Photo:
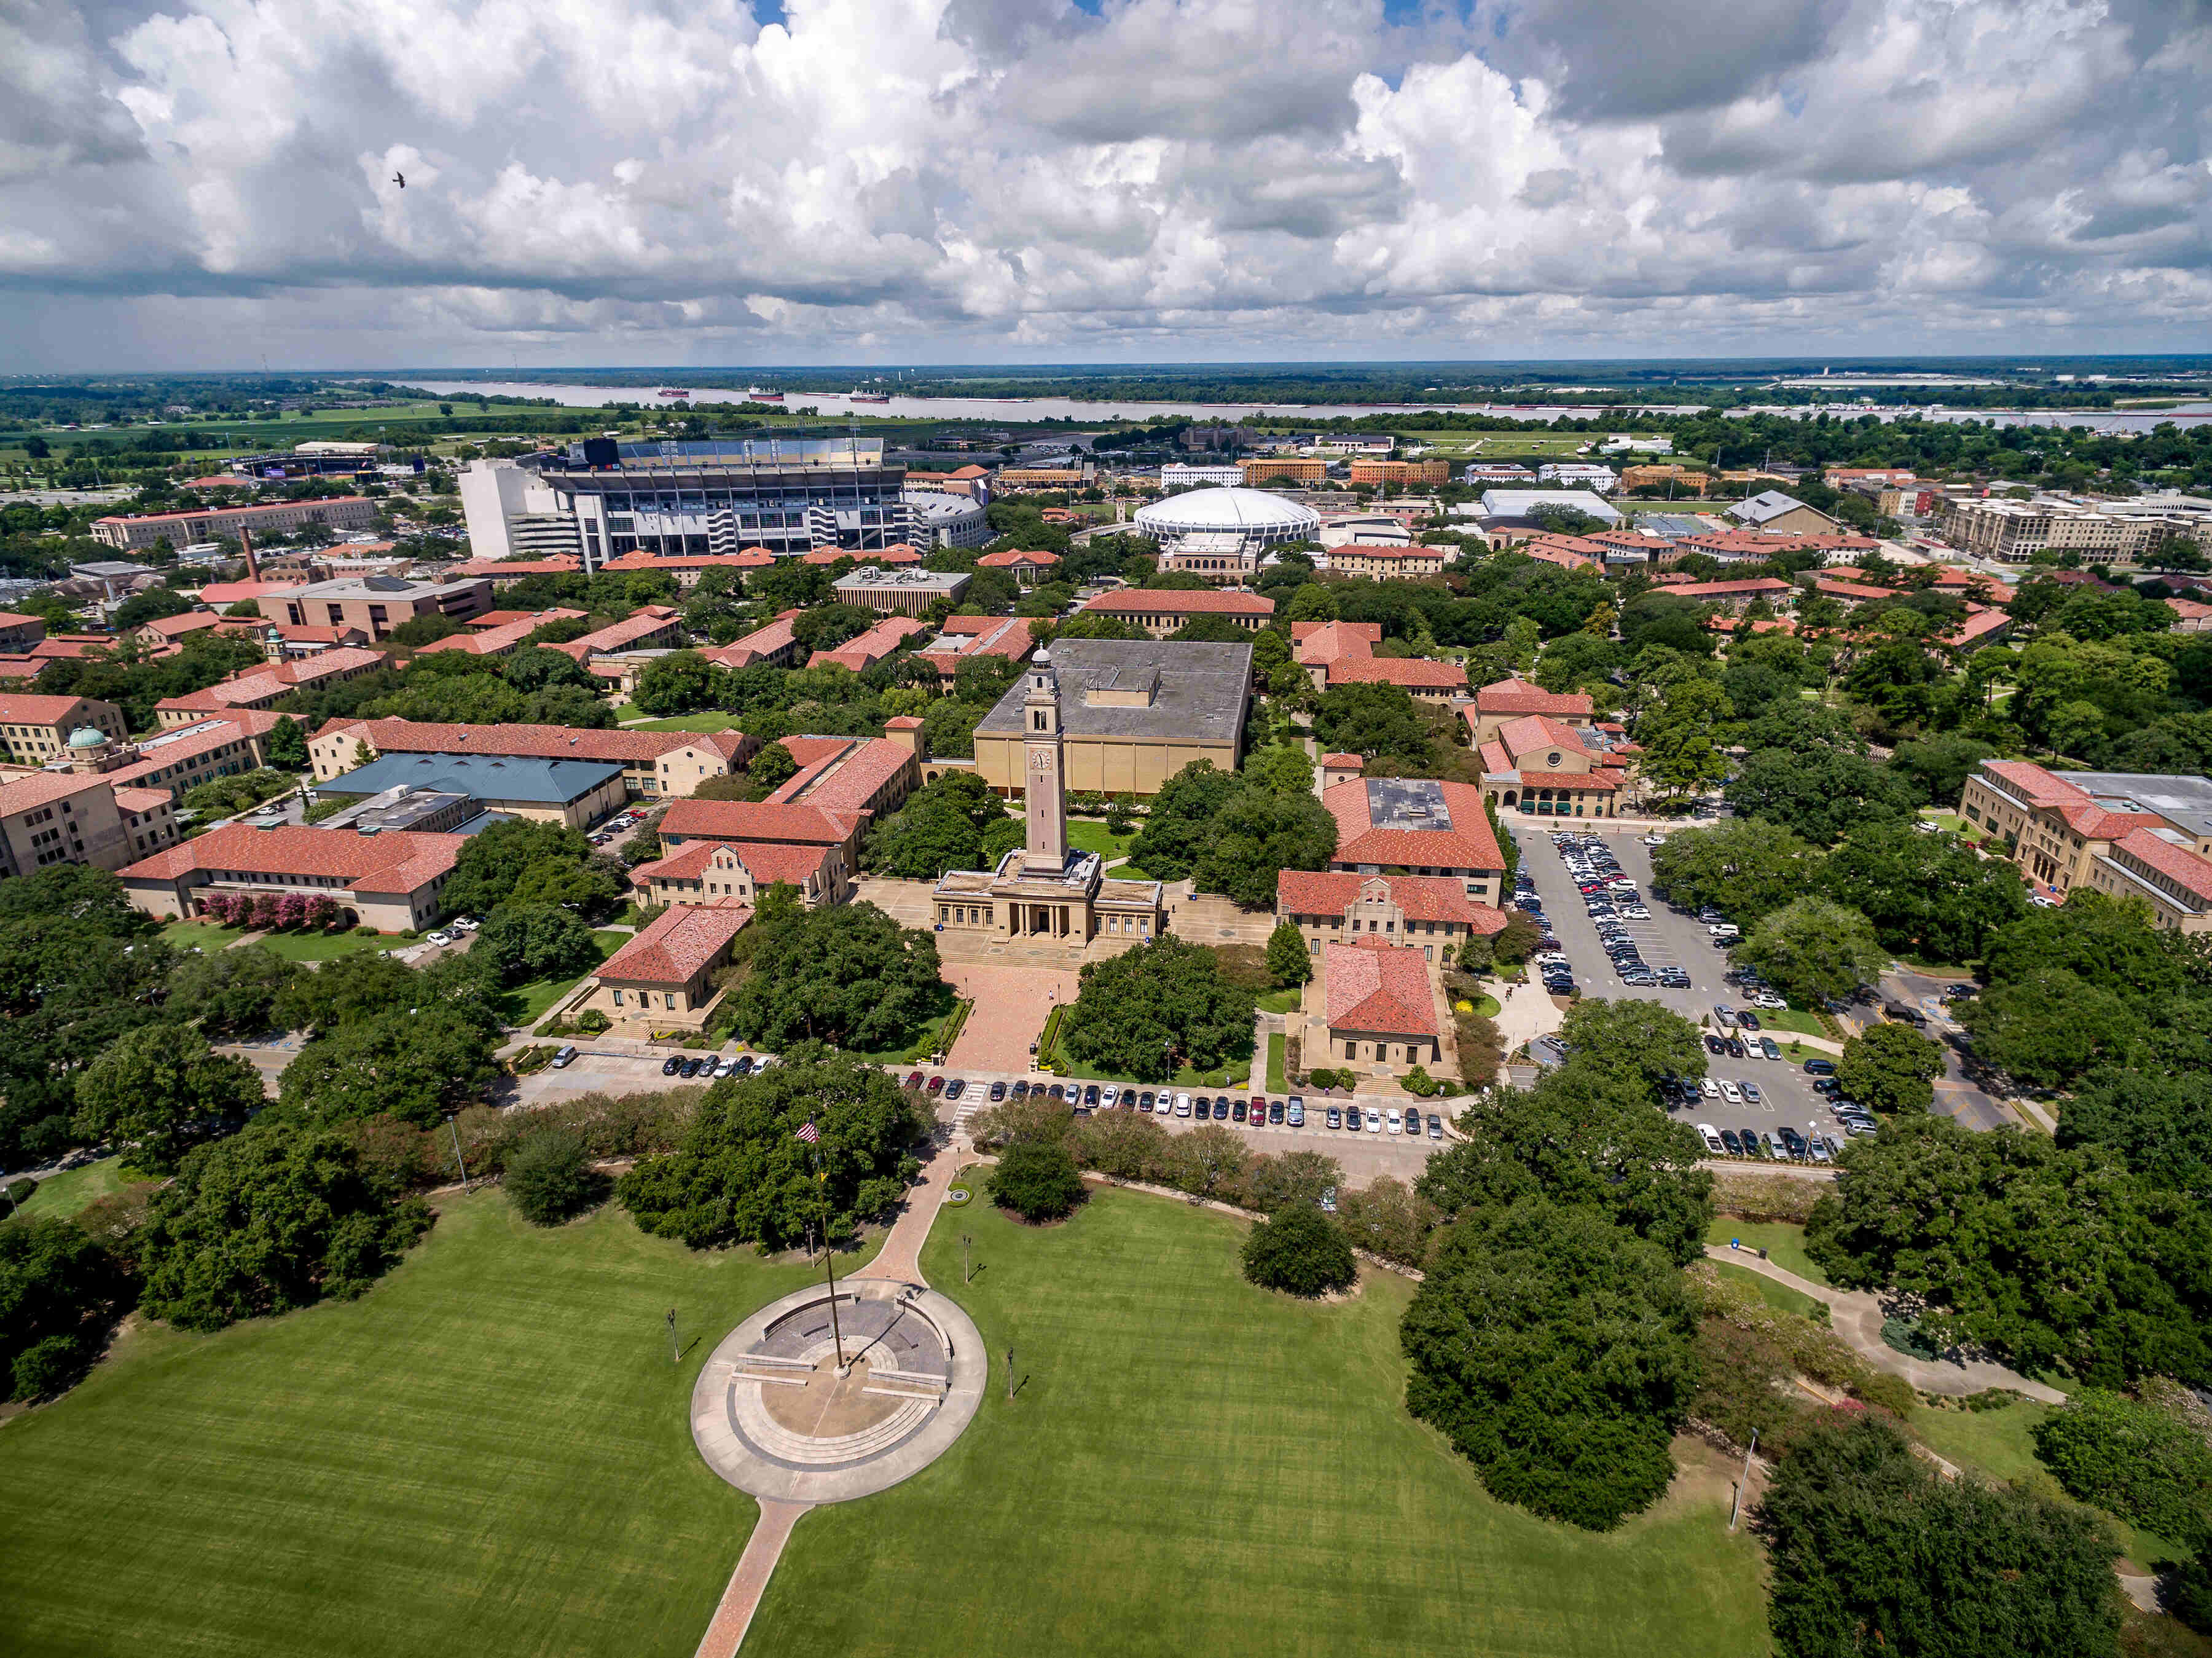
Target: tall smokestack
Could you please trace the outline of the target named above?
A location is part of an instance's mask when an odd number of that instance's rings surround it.
[[[260,579],[255,554],[249,528],[241,525],[238,533],[245,559],[248,580],[257,581]]]

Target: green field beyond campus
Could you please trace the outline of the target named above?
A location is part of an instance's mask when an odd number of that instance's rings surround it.
[[[929,1278],[972,1310],[992,1352],[990,1387],[975,1424],[942,1461],[887,1494],[808,1514],[785,1552],[744,1652],[952,1658],[1074,1648],[1094,1653],[1478,1652],[1718,1658],[1768,1651],[1757,1547],[1724,1532],[1726,1485],[1708,1479],[1610,1536],[1589,1536],[1502,1508],[1436,1436],[1406,1416],[1397,1325],[1413,1286],[1377,1273],[1350,1303],[1305,1305],[1251,1289],[1237,1272],[1241,1222],[1141,1194],[1106,1193],[1060,1227],[1020,1228],[982,1205],[946,1212],[924,1256]],[[689,1438],[689,1391],[708,1351],[744,1314],[807,1276],[741,1253],[700,1254],[641,1234],[618,1209],[548,1232],[528,1228],[495,1192],[450,1201],[424,1245],[363,1298],[202,1338],[140,1330],[75,1394],[0,1430],[0,1476],[19,1494],[0,1519],[0,1587],[12,1652],[295,1654],[403,1655],[610,1655],[690,1658],[748,1533],[755,1506],[708,1473]],[[661,1315],[678,1306],[687,1356],[671,1364]],[[961,1285],[961,1233],[974,1238],[975,1282]],[[1019,1393],[1006,1402],[1003,1354],[1012,1347]]]

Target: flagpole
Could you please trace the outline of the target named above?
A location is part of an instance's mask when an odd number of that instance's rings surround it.
[[[827,1274],[837,1374],[842,1376],[848,1370],[842,1345],[842,1331],[836,1303],[833,1249],[829,1236],[830,1214],[826,1192],[826,1175],[820,1166],[818,1149],[819,1132],[811,1116],[798,1137],[808,1144],[810,1161],[824,1200],[823,1233],[825,1269]]]

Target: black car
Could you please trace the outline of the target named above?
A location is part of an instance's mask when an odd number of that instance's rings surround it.
[[[1047,1091],[1048,1096],[1055,1100],[1066,1100],[1066,1094],[1063,1085],[1056,1082],[1048,1085]]]
[[[671,1076],[678,1073],[684,1063],[682,1056],[672,1055],[664,1063],[661,1072],[665,1076]]]
[[[1805,1062],[1803,1069],[1806,1073],[1816,1077],[1833,1077],[1837,1069],[1833,1060],[1816,1058]]]
[[[1151,1090],[1145,1090],[1139,1096],[1138,1108],[1140,1112],[1152,1112],[1155,1108],[1155,1096]]]
[[[1086,1086],[1084,1090],[1082,1102],[1084,1105],[1095,1108],[1098,1103],[1100,1096],[1098,1086],[1094,1084]]]
[[[1012,1090],[1012,1097],[1018,1101],[1025,1099],[1030,1096],[1031,1089],[1027,1078],[1016,1080]]]
[[[696,1077],[706,1062],[697,1057],[685,1060],[680,1074],[686,1079]]]
[[[1729,1057],[1741,1060],[1748,1057],[1748,1050],[1740,1038],[1731,1036],[1725,1040]]]
[[[1731,1128],[1722,1128],[1719,1133],[1724,1147],[1730,1155],[1743,1156],[1743,1144],[1736,1132]]]
[[[1952,1001],[1973,998],[1978,994],[1978,986],[1970,983],[1960,983],[1946,986],[1942,993],[1942,1000]]]
[[[1243,1100],[1232,1101],[1231,1112],[1232,1121],[1243,1122],[1247,1118],[1247,1105]]]
[[[1748,1010],[1741,1010],[1736,1015],[1740,1025],[1744,1029],[1753,1031],[1760,1030],[1763,1027],[1761,1022],[1756,1015]]]
[[[1795,1129],[1784,1125],[1776,1131],[1782,1141],[1785,1151],[1790,1157],[1802,1158],[1805,1154],[1805,1143],[1802,1138]]]
[[[1006,1099],[1008,1092],[1008,1085],[1004,1080],[993,1082],[989,1092],[989,1098],[992,1102],[1000,1102]]]
[[[753,1057],[749,1054],[741,1054],[735,1059],[732,1074],[737,1077],[745,1077],[752,1074],[757,1068]]]

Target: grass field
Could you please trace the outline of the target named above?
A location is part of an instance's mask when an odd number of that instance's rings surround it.
[[[1760,1010],[1759,1014],[1762,1025],[1771,1030],[1825,1037],[1827,1034],[1816,1014],[1803,1010],[1787,1009],[1784,1010]]]
[[[1301,1303],[1250,1288],[1237,1272],[1240,1222],[1141,1194],[1102,1192],[1067,1224],[1030,1230],[979,1206],[932,1236],[924,1270],[974,1313],[994,1369],[978,1418],[940,1462],[877,1498],[815,1509],[799,1522],[746,1640],[747,1658],[834,1652],[849,1658],[974,1658],[1063,1650],[1122,1655],[1389,1655],[1424,1652],[1721,1657],[1768,1653],[1759,1552],[1745,1533],[1726,1534],[1726,1483],[1713,1478],[1605,1537],[1537,1521],[1492,1502],[1461,1459],[1405,1412],[1398,1323],[1413,1286],[1395,1275],[1369,1272],[1358,1298],[1335,1305]],[[975,1282],[960,1287],[960,1233],[974,1236]],[[1007,1402],[1001,1363],[1012,1347],[1018,1392]]]
[[[119,1157],[110,1157],[53,1175],[41,1181],[36,1193],[16,1212],[26,1216],[43,1216],[63,1219],[72,1218],[91,1203],[138,1183],[124,1176]]]
[[[432,1653],[690,1657],[757,1513],[701,1462],[689,1436],[688,1401],[696,1372],[715,1341],[748,1311],[811,1277],[742,1254],[699,1254],[641,1235],[619,1210],[547,1232],[525,1225],[497,1192],[442,1202],[439,1224],[409,1260],[364,1297],[203,1338],[141,1329],[73,1394],[0,1430],[0,1473],[21,1500],[0,1511],[0,1603],[9,1606],[8,1650],[25,1655],[179,1652],[416,1658]],[[672,1364],[663,1315],[673,1305],[688,1353]]]
[[[1079,851],[1102,853],[1109,861],[1126,857],[1130,845],[1137,836],[1135,833],[1121,835],[1112,835],[1102,822],[1072,821],[1066,825],[1069,845]]]
[[[364,951],[373,952],[391,948],[403,942],[387,935],[359,935],[348,931],[333,933],[274,932],[264,934],[258,942],[282,957],[298,962],[323,961]]]
[[[516,987],[506,993],[504,1011],[509,1025],[519,1027],[533,1024],[587,975],[576,975],[561,978],[535,981]],[[635,936],[630,932],[595,931],[592,936],[599,950],[599,961],[602,963]]]
[[[1747,1251],[1765,1248],[1772,1264],[1808,1280],[1826,1287],[1829,1282],[1823,1270],[1804,1252],[1804,1227],[1792,1223],[1744,1221],[1721,1215],[1710,1223],[1706,1236],[1707,1243],[1725,1247],[1732,1239],[1739,1241]]]
[[[1288,1091],[1288,1084],[1285,1066],[1286,1050],[1286,1036],[1282,1033],[1272,1033],[1268,1035],[1266,1064],[1266,1086],[1270,1093],[1285,1093]]]
[[[1826,1304],[1809,1296],[1761,1275],[1748,1267],[1725,1261],[1712,1262],[1717,1272],[1747,1284],[1771,1307],[1825,1326],[1830,1320]]]
[[[1286,1014],[1298,1008],[1304,991],[1301,987],[1290,987],[1261,993],[1255,999],[1257,1007],[1261,1011]]]
[[[718,732],[735,728],[738,723],[738,715],[720,711],[705,711],[675,718],[644,721],[629,728],[650,731],[701,732]],[[627,708],[617,710],[618,725],[637,717],[635,709]]]
[[[187,950],[197,947],[211,952],[226,948],[245,935],[241,930],[218,926],[204,923],[178,921],[165,926],[161,931],[161,937],[179,950]]]

